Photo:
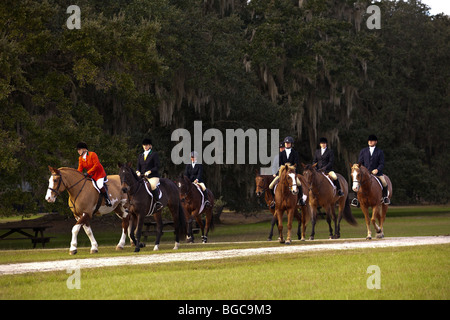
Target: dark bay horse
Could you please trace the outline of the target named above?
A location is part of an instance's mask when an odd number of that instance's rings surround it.
[[[213,217],[214,196],[211,190],[207,189],[208,199],[211,205],[210,207],[206,207],[200,212],[202,201],[202,194],[195,185],[191,182],[187,176],[181,175],[177,183],[179,188],[180,198],[183,207],[186,215],[187,225],[187,242],[194,242],[194,236],[192,230],[192,224],[195,219],[201,230],[202,234],[202,243],[207,243],[207,238],[209,230],[214,230]],[[204,225],[200,216],[205,213],[205,223]]]
[[[144,178],[139,178],[129,164],[125,165],[119,164],[119,173],[122,190],[122,192],[127,193],[130,205],[129,211],[132,215],[130,232],[130,236],[135,246],[135,252],[140,252],[140,241],[144,219],[150,212],[150,207],[152,203],[152,199],[146,188]],[[186,220],[184,211],[179,198],[179,192],[175,183],[169,179],[161,178],[159,187],[162,193],[160,201],[164,207],[168,207],[171,213],[174,224],[175,241],[175,245],[173,249],[179,249],[179,237],[184,237],[186,232]],[[154,251],[159,250],[159,245],[162,234],[163,224],[161,212],[162,208],[152,214],[156,222],[156,237]]]
[[[384,238],[383,226],[388,208],[388,205],[384,204],[382,200],[382,189],[381,182],[371,174],[367,168],[360,164],[353,164],[351,167],[351,174],[353,182],[352,187],[353,191],[357,193],[357,197],[364,215],[367,229],[367,235],[366,239],[368,240],[372,239],[370,227],[370,220],[373,224],[377,233],[377,238]],[[384,175],[388,188],[388,196],[390,200],[392,196],[392,184],[388,176]],[[372,207],[372,218],[369,220],[369,207]],[[379,222],[379,227],[376,223],[376,217]]]
[[[60,194],[66,190],[69,194],[69,207],[77,221],[72,230],[72,239],[69,253],[72,255],[77,253],[77,236],[82,226],[91,242],[91,246],[90,253],[98,253],[98,246],[89,223],[97,206],[100,194],[94,187],[91,179],[86,177],[80,172],[73,168],[62,167],[58,169],[48,166],[51,174],[45,199],[49,202],[53,203]],[[124,247],[129,225],[129,217],[124,207],[127,200],[126,195],[122,194],[119,176],[113,175],[108,177],[108,191],[112,206],[108,207],[104,205],[104,198],[96,214],[102,215],[114,211],[122,220],[122,236],[115,250],[120,250]]]
[[[326,210],[327,220],[329,227],[329,239],[336,239],[340,238],[340,223],[343,217],[351,225],[355,226],[357,223],[352,214],[348,196],[348,184],[341,174],[337,174],[344,196],[340,197],[338,195],[332,184],[325,175],[315,169],[317,164],[311,165],[302,164],[304,169],[303,173],[309,185],[309,201],[312,212],[312,230],[310,240],[314,240],[316,219],[317,217],[317,207],[320,206]],[[339,213],[337,219],[335,213],[335,205],[337,202],[339,206]],[[331,225],[331,219],[334,223],[335,232],[333,235],[333,229]]]
[[[272,194],[269,188],[270,183],[273,181],[274,177],[271,175],[260,175],[257,170],[255,179],[256,191],[256,195],[259,199],[263,194],[265,202],[273,216],[271,222],[271,227],[269,235],[267,240],[271,241],[273,236],[273,229],[276,223],[278,225],[278,219],[275,213],[275,208],[269,207],[274,199]],[[297,233],[298,239],[304,240],[304,237],[306,228],[306,224],[309,219],[309,208],[302,208],[302,215],[296,209],[294,215],[298,222],[298,226]],[[301,230],[303,226],[303,231]]]
[[[281,243],[291,244],[291,231],[294,214],[297,209],[297,196],[299,191],[296,180],[295,166],[291,166],[288,162],[287,164],[281,166],[279,172],[279,180],[278,185],[275,191],[275,213],[278,219],[279,241]],[[287,223],[288,229],[286,242],[283,237],[283,223],[282,219],[284,211],[286,211],[288,219]]]

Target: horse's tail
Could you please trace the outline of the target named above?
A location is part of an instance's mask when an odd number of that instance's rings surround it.
[[[350,225],[355,226],[357,225],[357,222],[352,213],[350,205],[350,201],[348,195],[345,201],[345,204],[343,212],[343,216],[344,218]]]
[[[215,227],[214,222],[214,210],[215,209],[211,208],[211,215],[210,220],[209,231],[213,231]]]
[[[182,205],[181,206],[181,201],[179,201],[178,206],[178,235],[180,238],[184,238],[186,236],[187,228],[186,218],[184,209]]]

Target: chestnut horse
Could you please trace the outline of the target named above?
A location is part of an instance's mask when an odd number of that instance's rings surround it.
[[[320,206],[326,210],[327,220],[329,227],[329,239],[336,239],[340,238],[340,222],[343,218],[350,224],[354,226],[358,224],[352,214],[348,196],[348,184],[341,174],[337,174],[343,194],[340,198],[332,184],[324,174],[316,170],[317,163],[313,165],[306,165],[302,163],[304,169],[303,173],[309,185],[309,201],[312,212],[312,230],[310,240],[314,240],[316,219],[317,217],[317,207]],[[339,206],[339,213],[337,219],[335,212],[335,205],[337,202]],[[331,219],[334,223],[335,232],[333,236],[333,229],[331,225]]]
[[[357,193],[357,197],[364,215],[367,229],[367,235],[366,239],[368,240],[372,239],[370,227],[370,220],[373,224],[377,233],[377,238],[384,238],[383,226],[388,208],[388,205],[384,204],[382,200],[382,188],[381,184],[375,176],[371,174],[367,168],[360,164],[353,164],[351,167],[351,174],[353,181],[352,187],[353,191]],[[392,184],[388,176],[384,175],[388,188],[388,196],[390,200],[392,196]],[[369,207],[372,207],[372,218],[369,220]],[[379,227],[376,223],[376,217],[379,222]]]
[[[154,251],[159,250],[159,245],[162,234],[163,227],[162,214],[161,215],[162,208],[156,212],[151,213],[153,200],[147,189],[144,178],[139,178],[129,164],[125,165],[119,164],[119,173],[122,190],[122,192],[127,193],[130,205],[129,211],[132,215],[130,232],[130,236],[135,246],[135,252],[139,252],[141,247],[140,239],[142,234],[142,230],[144,219],[147,215],[153,215],[156,222],[156,237]],[[186,232],[186,222],[184,210],[180,202],[178,189],[175,183],[169,179],[161,178],[159,187],[162,193],[160,200],[164,207],[168,207],[171,213],[174,224],[175,241],[175,245],[173,249],[179,249],[179,237],[184,237]]]
[[[291,244],[291,232],[294,214],[297,209],[297,196],[299,191],[296,180],[295,166],[291,166],[289,162],[279,167],[279,181],[275,193],[275,213],[278,219],[279,241],[281,243]],[[288,221],[287,223],[288,229],[286,242],[283,237],[283,223],[282,218],[285,211],[287,212]]]
[[[187,223],[187,242],[194,242],[194,236],[192,230],[192,224],[195,219],[201,230],[202,234],[202,243],[207,243],[207,238],[209,230],[214,230],[213,217],[214,196],[211,190],[207,189],[208,196],[211,206],[203,208],[202,212],[200,212],[202,201],[202,192],[191,182],[187,176],[181,175],[177,183],[179,188],[180,198],[183,207],[185,211]],[[201,214],[205,214],[206,220],[204,225],[201,218]]]
[[[273,181],[274,177],[271,175],[260,175],[257,170],[255,179],[256,189],[256,195],[259,199],[263,194],[264,196],[265,202],[273,216],[271,222],[271,227],[269,235],[267,240],[271,242],[273,235],[273,231],[274,225],[278,223],[277,215],[276,217],[275,212],[275,208],[271,208],[270,205],[274,199],[272,194],[269,188],[270,183]],[[297,236],[299,240],[305,240],[306,225],[310,215],[309,204],[303,208],[303,206],[301,215],[297,209],[294,214],[298,222]],[[296,177],[300,178],[301,174]]]
[[[73,255],[77,253],[77,236],[82,226],[91,242],[91,246],[90,253],[98,253],[98,246],[89,223],[93,215],[98,203],[100,195],[93,185],[92,179],[86,177],[80,172],[73,168],[63,167],[58,169],[48,166],[51,174],[45,200],[52,203],[55,202],[57,197],[66,190],[69,194],[69,207],[77,221],[72,230],[72,239],[69,253]],[[119,242],[116,247],[116,251],[124,248],[129,225],[129,217],[124,207],[127,200],[121,191],[119,175],[108,176],[107,186],[112,206],[108,207],[104,205],[104,199],[101,199],[101,204],[98,208],[97,214],[102,215],[114,211],[122,220],[122,235]]]

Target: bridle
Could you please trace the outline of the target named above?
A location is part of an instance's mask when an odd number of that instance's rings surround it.
[[[78,184],[84,180],[84,183],[82,187],[77,195],[75,199],[76,199],[81,191],[84,187],[85,183],[89,180],[88,179],[87,177],[84,177],[71,186],[68,187],[65,182],[64,182],[61,174],[60,173],[58,174],[52,174],[52,177],[58,177],[59,175],[59,180],[56,189],[48,187],[48,189],[55,193],[57,198],[61,193],[59,190],[62,183],[66,190],[69,190],[74,187]]]

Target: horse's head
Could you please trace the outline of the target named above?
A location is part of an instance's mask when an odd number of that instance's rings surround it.
[[[256,190],[256,196],[259,197],[264,194],[267,188],[266,189],[266,184],[265,177],[258,174],[255,178]]]
[[[360,188],[365,172],[364,170],[368,170],[360,163],[356,164],[350,164],[351,168],[352,184],[352,189],[354,192],[358,192]]]
[[[128,193],[130,189],[131,185],[133,185],[135,181],[136,183],[137,177],[132,168],[130,163],[126,164],[122,164],[120,163],[118,164],[119,168],[119,175],[121,184],[121,188],[123,193]]]
[[[279,173],[280,177],[280,183],[285,183],[288,185],[289,189],[293,195],[297,195],[299,191],[299,189],[297,185],[296,172],[296,167],[295,165],[293,166],[288,163],[285,163],[287,164],[281,166],[280,169]]]
[[[48,166],[51,173],[49,180],[48,188],[46,193],[45,200],[51,203],[54,203],[59,195],[61,193],[66,189],[65,185],[62,179],[61,172],[59,169],[54,168],[50,166]]]
[[[313,179],[316,172],[316,169],[317,163],[316,163],[312,165],[308,164],[306,166],[303,162],[302,164],[303,170],[303,176],[305,177],[306,181],[309,185],[312,185]]]
[[[179,189],[181,194],[185,194],[189,192],[191,183],[187,176],[183,175],[185,174],[180,174],[180,176],[177,182],[177,185]]]

